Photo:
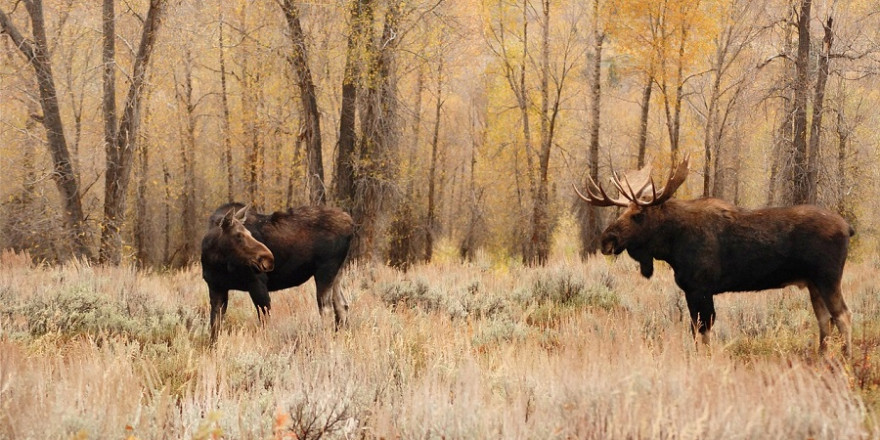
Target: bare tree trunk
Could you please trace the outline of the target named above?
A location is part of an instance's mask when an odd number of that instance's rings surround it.
[[[649,117],[650,103],[654,83],[653,73],[650,72],[646,74],[646,78],[642,94],[642,99],[640,105],[640,116],[638,154],[637,169],[641,169],[645,163]]]
[[[147,202],[148,197],[147,190],[149,163],[149,149],[145,145],[140,149],[139,162],[139,167],[136,191],[137,202],[135,208],[134,231],[134,237],[135,257],[139,267],[145,267],[150,261],[148,230],[149,208]]]
[[[425,257],[426,261],[430,262],[433,256],[434,237],[436,230],[435,193],[439,143],[439,135],[441,112],[443,104],[442,91],[443,93],[443,59],[441,55],[438,62],[435,114],[431,146],[431,159],[429,167],[428,198]]]
[[[120,264],[122,256],[122,242],[120,229],[124,221],[125,204],[128,185],[130,181],[133,155],[137,147],[137,132],[140,119],[140,107],[149,63],[160,22],[160,17],[164,4],[162,0],[151,0],[142,31],[140,43],[133,67],[132,79],[114,141],[109,147],[107,153],[105,180],[104,220],[101,238],[100,260],[105,263]],[[105,108],[116,108],[106,104],[106,100],[115,100],[115,96],[105,96]],[[105,86],[105,91],[114,92],[115,88]],[[105,43],[105,53],[107,47],[111,43]]]
[[[601,74],[602,52],[605,35],[599,28],[599,0],[593,0],[593,30],[594,55],[592,68],[591,89],[591,116],[589,146],[589,176],[593,181],[598,182],[599,143],[601,108]],[[596,252],[599,246],[598,238],[602,228],[599,208],[582,202],[578,198],[576,206],[582,217],[586,213],[586,222],[581,221],[581,258],[585,259],[590,255]]]
[[[166,164],[163,163],[163,177],[165,201],[163,205],[164,209],[164,219],[165,221],[163,239],[163,246],[162,257],[163,265],[167,267],[171,266],[172,260],[171,262],[172,256],[170,251],[170,247],[172,232],[172,225],[170,212],[173,198],[171,180],[171,175]]]
[[[223,2],[219,2],[220,17],[219,18],[219,59],[221,91],[221,103],[223,115],[223,121],[224,159],[226,170],[226,179],[227,183],[226,192],[226,198],[227,202],[234,202],[234,171],[232,155],[232,147],[230,122],[231,120],[228,99],[227,78],[225,55],[224,24],[223,15]]]
[[[135,194],[136,200],[133,230],[136,263],[141,268],[145,267],[151,262],[150,253],[151,242],[150,237],[150,210],[148,205],[149,159],[149,139],[146,130],[143,138],[141,148],[139,147],[137,179]],[[144,125],[147,126],[150,122],[151,112],[148,95],[144,100],[146,104],[143,116]],[[150,89],[145,92],[149,95]]]
[[[683,89],[684,85],[683,70],[685,46],[687,34],[686,30],[683,30],[679,45],[677,63],[677,69],[675,93],[670,109],[669,96],[667,92],[668,87],[664,78],[662,89],[664,93],[664,107],[666,115],[667,129],[670,142],[670,153],[671,163],[677,163],[680,135],[680,129],[681,107],[683,96]]]
[[[302,136],[306,139],[306,145],[308,162],[307,166],[308,172],[307,182],[310,204],[315,205],[323,205],[326,201],[324,179],[320,122],[320,113],[317,105],[315,88],[310,69],[305,37],[300,22],[298,7],[290,0],[282,0],[281,5],[284,12],[290,33],[292,48],[290,60],[300,92],[300,99],[303,122]]]
[[[92,257],[89,245],[89,236],[82,205],[79,183],[73,168],[65,137],[50,60],[41,0],[24,2],[32,23],[33,42],[24,38],[4,12],[0,10],[0,31],[9,35],[15,45],[21,52],[34,70],[40,94],[40,103],[43,113],[41,121],[46,130],[47,144],[53,163],[53,178],[60,194],[66,227],[70,236],[74,256],[88,259]]]
[[[523,44],[519,67],[518,84],[518,96],[517,95],[519,109],[521,113],[521,120],[523,135],[524,148],[526,163],[526,168],[530,192],[533,198],[536,197],[536,184],[533,171],[534,166],[533,164],[529,115],[530,100],[526,84],[526,65],[529,57],[528,46],[528,12],[529,0],[523,0],[522,18],[523,26],[522,30],[523,34],[522,40]]]
[[[480,147],[485,144],[486,131],[485,124],[487,110],[485,106],[485,99],[481,97],[472,99],[470,115],[471,139],[471,154],[469,172],[469,198],[468,202],[469,218],[464,235],[459,247],[459,255],[462,260],[472,261],[476,251],[485,232],[485,227],[483,209],[483,188],[478,188],[476,182],[477,154]]]
[[[792,187],[791,183],[793,172],[792,160],[793,155],[791,138],[793,133],[794,108],[793,99],[793,80],[796,75],[796,66],[790,61],[791,57],[786,56],[781,59],[785,66],[780,81],[782,83],[781,92],[783,99],[782,108],[782,117],[774,138],[772,158],[766,205],[771,206],[777,204],[788,205],[792,204]],[[784,54],[791,54],[795,48],[791,26],[784,26]],[[796,11],[792,10],[790,18],[793,22]]]
[[[832,28],[833,20],[830,16],[824,26],[823,48],[819,58],[813,105],[813,112],[810,133],[810,141],[807,160],[808,192],[807,203],[815,204],[817,200],[818,172],[820,157],[820,142],[821,138],[825,91],[829,70],[829,64],[830,52],[833,41],[833,32]]]
[[[785,205],[791,204],[791,193],[790,177],[793,171],[792,166],[789,159],[791,155],[789,139],[792,132],[791,128],[793,123],[793,107],[791,98],[786,96],[783,106],[783,116],[777,131],[776,139],[774,141],[770,174],[768,194],[766,205],[773,206],[778,203]]]
[[[182,124],[181,131],[180,158],[182,169],[183,184],[181,198],[181,240],[179,265],[183,266],[195,258],[195,247],[197,234],[196,229],[196,212],[195,205],[196,199],[194,187],[195,151],[196,144],[195,133],[196,126],[195,103],[193,99],[192,70],[192,56],[187,47],[182,84],[175,84],[177,98],[184,113],[180,119]]]
[[[704,135],[704,149],[705,159],[703,169],[704,180],[703,181],[703,198],[712,195],[712,174],[713,155],[717,149],[717,145],[713,145],[713,141],[716,139],[715,132],[715,125],[720,86],[721,82],[720,61],[720,52],[716,59],[717,63],[714,69],[714,76],[706,116],[706,123]],[[714,157],[716,173],[720,162],[719,157]],[[717,155],[720,156],[720,150]]]
[[[538,158],[538,173],[537,190],[534,195],[531,225],[531,236],[527,254],[524,259],[526,263],[543,265],[548,261],[550,250],[551,228],[549,214],[549,196],[548,192],[549,180],[548,175],[550,154],[552,146],[554,125],[558,107],[558,96],[554,105],[552,117],[550,113],[550,88],[549,84],[550,68],[549,45],[550,7],[549,0],[542,0],[543,25],[542,30],[541,77],[541,119],[540,123],[541,147]]]
[[[381,37],[376,41],[372,41],[368,51],[368,66],[364,82],[364,107],[360,117],[362,126],[358,160],[356,165],[354,182],[356,198],[352,212],[355,223],[360,225],[360,229],[356,235],[350,253],[356,258],[367,258],[375,260],[379,257],[379,244],[377,240],[383,229],[382,220],[390,202],[396,177],[397,122],[396,95],[396,71],[395,60],[399,36],[400,3],[395,0],[386,9]]]
[[[372,0],[351,0],[350,27],[347,46],[346,61],[342,87],[342,93],[339,126],[338,143],[334,175],[335,197],[338,204],[347,209],[351,209],[355,198],[354,185],[354,163],[356,159],[356,140],[355,121],[360,72],[360,65],[366,45],[366,41],[373,14],[373,7]]]
[[[809,179],[807,149],[807,96],[809,84],[810,25],[811,8],[812,0],[802,0],[798,22],[798,46],[796,62],[796,77],[794,85],[794,127],[793,160],[794,174],[789,184],[792,189],[793,203],[800,204],[809,202],[809,190],[810,186]]]
[[[102,60],[103,94],[102,105],[104,125],[104,145],[108,160],[118,161],[119,157],[114,157],[118,152],[115,147],[117,139],[116,89],[115,32],[115,23],[116,19],[114,10],[115,0],[103,0],[102,23],[103,41]]]
[[[837,131],[838,141],[837,170],[838,188],[837,211],[853,225],[855,217],[849,208],[847,176],[847,169],[846,162],[850,129],[846,124],[842,108],[837,110]]]
[[[247,185],[248,203],[252,203],[255,208],[260,209],[264,203],[262,191],[263,150],[257,118],[256,88],[260,86],[253,77],[254,73],[250,71],[249,63],[245,60],[242,64],[242,116],[244,120],[247,148]],[[250,56],[245,53],[245,57]]]
[[[408,165],[411,170],[414,169],[421,139],[422,109],[422,97],[425,86],[425,76],[424,69],[420,67],[417,72],[415,98],[412,127],[412,137]],[[411,200],[413,199],[415,177],[411,175],[408,180],[408,184],[406,192],[406,199]]]

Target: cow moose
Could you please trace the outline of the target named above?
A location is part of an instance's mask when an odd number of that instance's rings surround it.
[[[666,261],[673,270],[676,283],[684,292],[694,331],[708,345],[710,331],[716,317],[713,295],[737,291],[757,291],[794,285],[807,288],[819,326],[819,352],[827,351],[827,340],[833,323],[843,338],[845,356],[851,357],[851,316],[841,292],[841,278],[847,256],[849,240],[855,231],[840,215],[816,206],[808,205],[750,210],[741,208],[716,198],[680,200],[670,198],[687,178],[689,157],[685,157],[671,172],[663,189],[657,190],[650,175],[650,166],[622,178],[613,171],[611,180],[619,194],[614,199],[590,178],[586,196],[575,187],[578,196],[592,206],[618,206],[626,208],[620,216],[604,230],[600,237],[601,253],[618,255],[625,250],[640,264],[641,275],[649,279],[653,273],[653,259]]]
[[[242,203],[229,203],[219,207],[210,217],[208,229],[203,237],[201,254],[202,274],[209,288],[211,311],[210,319],[211,341],[216,341],[227,307],[229,290],[248,291],[257,310],[258,319],[262,322],[268,316],[271,307],[269,292],[299,286],[314,276],[319,313],[327,314],[332,303],[337,329],[346,324],[348,305],[336,278],[346,260],[353,233],[353,222],[349,214],[335,208],[304,206],[270,214],[255,213]]]

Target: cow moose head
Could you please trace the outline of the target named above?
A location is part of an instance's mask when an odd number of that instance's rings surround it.
[[[271,272],[274,268],[274,257],[272,253],[264,244],[257,240],[245,226],[245,221],[250,206],[246,206],[237,210],[231,208],[219,222],[220,232],[218,239],[219,246],[227,256],[230,265],[248,266],[258,272]]]

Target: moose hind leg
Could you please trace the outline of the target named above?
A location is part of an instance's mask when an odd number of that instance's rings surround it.
[[[818,322],[819,330],[819,350],[820,354],[824,354],[827,350],[827,338],[829,337],[832,323],[832,316],[821,293],[817,287],[813,285],[808,286],[811,302]]]
[[[321,316],[329,315],[332,306],[335,323],[335,329],[339,329],[347,324],[347,314],[349,306],[336,279],[329,282],[316,278],[316,289],[318,308]]]
[[[347,316],[349,308],[348,302],[340,285],[338,278],[334,280],[332,287],[332,300],[335,318],[336,330],[347,325]]]
[[[348,306],[347,301],[344,296],[339,285],[338,278],[341,267],[337,262],[333,261],[321,266],[316,272],[314,278],[315,279],[317,300],[319,311],[322,315],[328,314],[332,306],[334,312],[336,329],[338,329],[346,323]]]
[[[331,293],[332,284],[321,280],[316,277],[315,279],[316,291],[316,297],[319,314],[322,315],[328,314],[332,303]]]
[[[836,326],[842,337],[844,342],[843,350],[846,357],[851,359],[852,351],[852,315],[847,306],[844,300],[839,282],[831,288],[824,291],[827,295],[823,297],[831,316],[832,323]]]

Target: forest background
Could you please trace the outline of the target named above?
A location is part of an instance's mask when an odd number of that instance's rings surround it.
[[[304,204],[330,204],[351,212],[359,228],[352,256],[402,267],[434,258],[438,252],[468,260],[480,251],[494,259],[544,264],[556,238],[568,252],[593,253],[597,234],[615,211],[590,208],[576,198],[572,185],[606,181],[612,170],[629,170],[650,163],[661,181],[672,162],[689,153],[692,173],[678,197],[717,196],[749,208],[814,202],[843,214],[857,229],[855,254],[873,254],[877,245],[878,118],[880,37],[880,3],[875,1],[683,0],[481,0],[228,1],[146,0],[86,2],[67,0],[3,0],[0,4],[0,204],[0,247],[28,252],[37,261],[57,262],[75,257],[150,267],[181,267],[196,260],[207,217],[219,204],[236,199],[268,212]]]

